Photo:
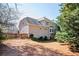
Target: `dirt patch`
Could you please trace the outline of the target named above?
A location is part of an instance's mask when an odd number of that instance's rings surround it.
[[[2,45],[0,45],[0,55],[5,56],[63,56],[61,55],[70,56],[77,56],[78,55],[79,57],[79,53],[74,53],[69,50],[69,48],[68,44],[64,44],[56,42],[44,43],[36,42],[29,39],[11,39],[13,40],[9,40],[3,41]]]

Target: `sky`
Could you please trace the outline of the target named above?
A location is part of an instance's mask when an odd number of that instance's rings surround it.
[[[56,20],[57,16],[59,15],[59,11],[60,7],[58,3],[25,3],[27,4],[23,3],[25,4],[21,3],[23,4],[18,4],[17,9],[18,7],[19,12],[21,13],[21,17],[28,17],[26,16],[38,19],[39,18],[46,17],[50,19],[51,20]],[[12,4],[10,4],[11,6],[12,8]]]

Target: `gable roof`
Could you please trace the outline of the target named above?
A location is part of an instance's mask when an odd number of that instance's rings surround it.
[[[30,17],[26,17],[21,20],[24,21],[25,21],[29,23],[30,24],[41,25],[41,23],[37,20],[39,19],[35,19]]]
[[[48,19],[49,18],[43,17],[41,19],[40,17],[40,22],[45,21],[46,22],[50,22],[53,26],[55,23],[53,21]]]
[[[43,17],[39,19],[41,20],[39,21],[43,21],[52,22],[51,20],[45,17]]]
[[[20,29],[28,24],[36,25],[40,26],[42,24],[37,20],[39,19],[35,19],[30,17],[26,17],[22,18],[19,24],[19,30],[22,30]]]

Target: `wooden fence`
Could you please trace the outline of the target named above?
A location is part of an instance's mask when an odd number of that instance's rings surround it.
[[[23,33],[4,33],[4,34],[7,39],[10,38],[8,39],[12,38],[10,39],[15,38],[21,38],[22,39],[29,38],[27,34]]]

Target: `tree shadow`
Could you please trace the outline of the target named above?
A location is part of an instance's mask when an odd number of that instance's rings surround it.
[[[26,43],[26,45],[22,46],[9,46],[4,44],[0,44],[0,56],[62,56],[63,54],[56,52],[58,51],[53,51],[45,47],[38,45],[34,45]]]
[[[40,45],[33,45],[26,43],[26,46],[23,47],[23,54],[21,55],[26,56],[26,55],[31,56],[60,56],[61,55],[62,57],[63,54],[56,52],[58,51],[53,51],[48,48],[44,47]]]
[[[30,39],[33,41],[34,41],[42,43],[47,43],[56,42],[56,39],[52,39],[46,40],[34,40]]]
[[[69,43],[62,43],[59,45],[66,46],[64,45],[69,45]]]
[[[15,48],[12,48],[2,43],[0,45],[0,56],[20,56],[21,54],[21,52]]]

